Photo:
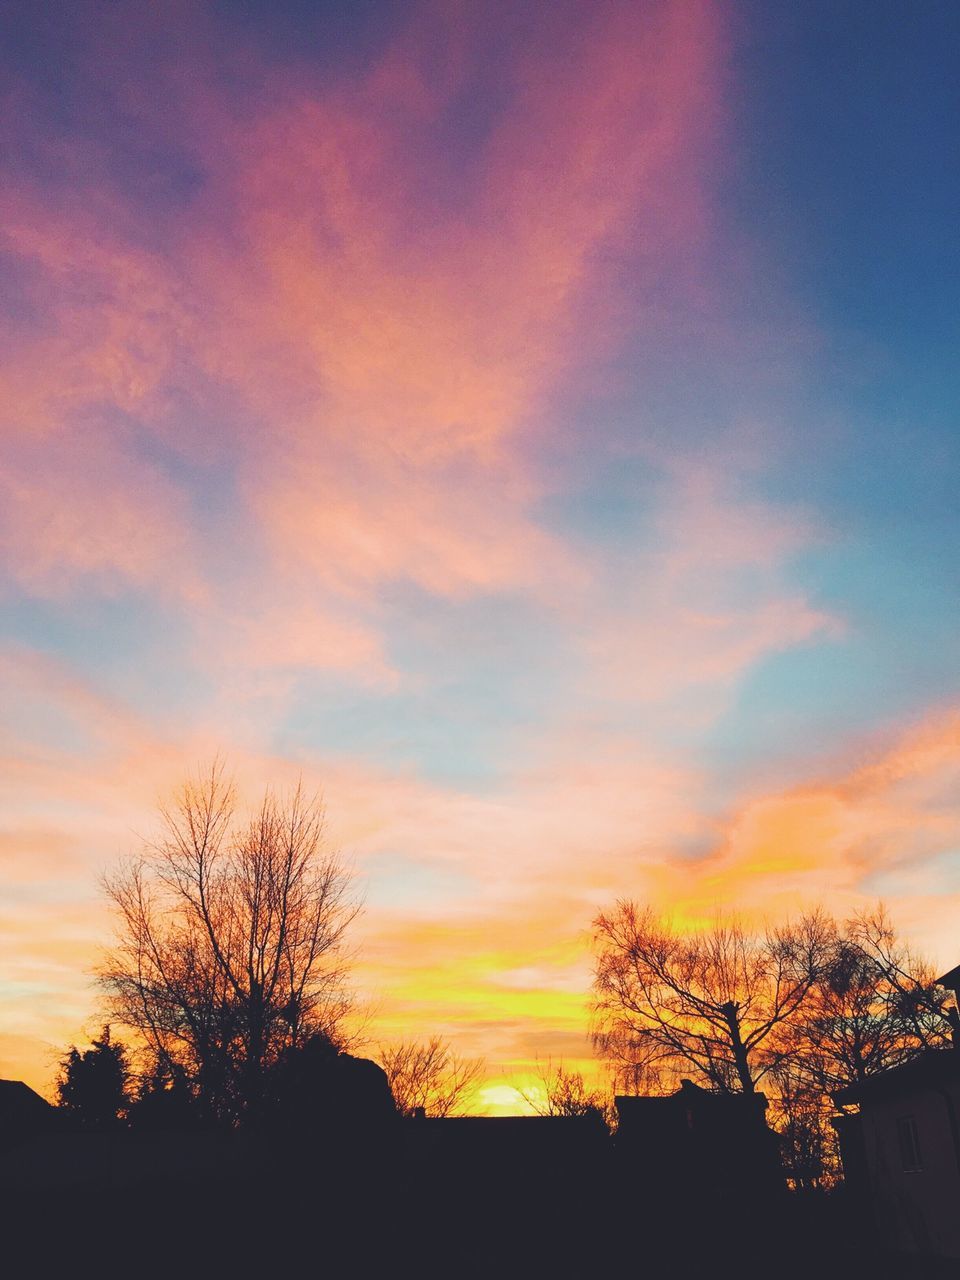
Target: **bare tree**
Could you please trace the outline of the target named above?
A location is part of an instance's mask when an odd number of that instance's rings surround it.
[[[936,985],[933,968],[900,940],[882,905],[859,914],[836,929],[831,955],[802,1010],[785,1031],[782,1044],[788,1049],[777,1069],[772,1118],[784,1139],[788,1162],[797,1181],[803,1183],[805,1168],[809,1178],[835,1180],[839,1168],[834,1131],[829,1121],[835,1110],[831,1095],[846,1086],[862,1084],[869,1077],[905,1063],[926,1049],[948,1047],[952,1029],[947,992]]]
[[[161,809],[161,835],[134,864],[104,882],[117,916],[117,940],[99,972],[114,1018],[140,1033],[157,1066],[186,1074],[207,1117],[235,1120],[258,1106],[265,1074],[285,1050],[318,1031],[335,1034],[348,1008],[344,934],[359,910],[350,893],[350,878],[339,856],[325,847],[323,806],[298,788],[284,801],[267,792],[253,817],[238,821],[235,792],[217,761],[206,774],[184,784],[171,807]]]
[[[566,1068],[562,1061],[555,1064],[550,1058],[544,1063],[538,1062],[538,1081],[533,1087],[516,1090],[524,1102],[537,1114],[542,1116],[583,1117],[594,1116],[608,1124],[612,1125],[613,1109],[612,1099],[608,1092],[598,1088],[589,1088],[582,1073]]]
[[[601,1023],[599,1018],[594,1018],[594,1046],[600,1048],[610,1074],[613,1093],[630,1096],[668,1094],[678,1087],[683,1074],[676,1061],[663,1055],[662,1051],[646,1037],[636,1035],[624,1021]]]
[[[900,1051],[894,1048],[892,1066],[903,1057],[898,1055],[904,1049],[912,1057],[911,1041],[915,1049],[944,1048],[950,1045],[956,1017],[949,1006],[951,993],[936,984],[935,969],[898,937],[894,926],[881,903],[871,910],[859,913],[845,925],[846,935],[873,967],[878,975],[877,994],[888,1019],[897,1027],[902,1040]]]
[[[405,1041],[381,1049],[379,1059],[388,1079],[398,1110],[408,1117],[421,1109],[427,1116],[444,1117],[463,1113],[471,1095],[484,1072],[485,1065],[482,1059],[466,1059],[456,1054],[442,1037],[434,1036],[423,1042]]]
[[[845,1086],[860,1084],[871,1076],[904,1063],[927,1048],[946,1047],[950,1042],[951,1024],[946,1005],[948,993],[937,986],[931,966],[898,939],[894,926],[881,905],[836,927],[830,956],[801,1011],[786,1033],[785,1040],[790,1050],[792,1076],[818,1088],[826,1096]]]
[[[947,994],[936,987],[932,970],[896,938],[895,931],[881,907],[847,922],[836,936],[833,954],[790,1033],[794,1070],[828,1094],[905,1062],[927,1048],[944,1046],[949,1042],[950,1025],[942,1009]]]
[[[688,1071],[712,1088],[727,1092],[753,1092],[760,1080],[775,1069],[789,1049],[781,1033],[803,1007],[830,956],[834,927],[820,912],[804,916],[795,923],[755,934],[746,931],[737,920],[719,920],[708,930],[681,935],[652,912],[621,900],[613,912],[599,915],[594,924],[597,958],[594,987],[594,1042],[602,1053],[621,1058],[632,1046],[647,1070]]]
[[[773,1094],[767,1118],[780,1137],[784,1172],[796,1190],[816,1189],[834,1185],[843,1177],[836,1132],[831,1122],[836,1109],[822,1090],[810,1077],[801,1059],[792,1055],[783,1058],[773,1074]]]

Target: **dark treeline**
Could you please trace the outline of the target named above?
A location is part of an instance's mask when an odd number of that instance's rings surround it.
[[[14,1208],[23,1247],[54,1211],[63,1230],[45,1243],[109,1240],[139,1261],[134,1271],[162,1274],[186,1250],[186,1274],[258,1274],[258,1268],[309,1265],[315,1274],[375,1275],[414,1268],[420,1275],[586,1275],[613,1268],[637,1276],[655,1267],[677,1276],[732,1268],[740,1274],[888,1274],[844,1199],[833,1123],[836,1093],[951,1042],[958,1017],[928,966],[903,943],[881,908],[841,923],[819,911],[757,933],[722,917],[701,931],[675,929],[647,909],[624,900],[594,921],[593,1041],[611,1076],[609,1094],[558,1064],[543,1067],[541,1088],[524,1095],[538,1117],[514,1122],[459,1120],[484,1064],[459,1057],[441,1037],[380,1047],[378,1064],[359,1054],[352,1030],[348,933],[358,908],[346,867],[326,846],[322,808],[299,789],[283,801],[268,794],[252,817],[239,816],[233,790],[217,764],[161,812],[160,836],[105,886],[116,912],[116,935],[99,971],[108,1022],[88,1049],[69,1048],[60,1064],[56,1131],[0,1171],[6,1203]]]

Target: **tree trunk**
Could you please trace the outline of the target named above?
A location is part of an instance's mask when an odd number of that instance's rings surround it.
[[[740,1085],[743,1093],[751,1094],[755,1092],[754,1083],[748,1061],[747,1051],[741,1038],[738,1015],[740,1006],[736,1002],[730,1001],[720,1007],[729,1028],[735,1068]]]

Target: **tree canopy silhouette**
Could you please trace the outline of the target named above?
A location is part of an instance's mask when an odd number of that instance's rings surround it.
[[[338,854],[326,848],[323,806],[299,787],[283,800],[267,792],[253,816],[238,818],[236,794],[218,761],[209,770],[181,787],[172,806],[161,808],[161,832],[135,862],[104,882],[118,919],[116,942],[99,971],[113,1017],[141,1035],[157,1069],[187,1080],[207,1120],[235,1121],[256,1110],[262,1098],[265,1075],[287,1050],[319,1032],[336,1038],[349,1007],[344,938],[359,909],[350,893],[351,879]]]
[[[862,1084],[868,1078],[905,1063],[927,1049],[950,1047],[951,1025],[946,1003],[949,994],[937,985],[932,967],[900,940],[885,909],[879,905],[835,926],[830,957],[798,1015],[783,1030],[781,1045],[786,1050],[773,1074],[773,1117],[784,1141],[784,1149],[793,1180],[799,1185],[839,1176],[839,1154],[831,1120],[836,1108],[831,1096],[845,1086]]]
[[[86,1129],[107,1129],[116,1125],[127,1107],[130,1069],[126,1047],[111,1037],[111,1028],[107,1024],[89,1049],[82,1051],[73,1045],[63,1060],[57,1086],[58,1103]]]
[[[420,1109],[428,1116],[441,1117],[460,1114],[483,1073],[484,1063],[478,1059],[466,1059],[457,1054],[441,1036],[434,1036],[423,1042],[407,1041],[380,1049],[380,1059],[399,1112],[408,1116]]]
[[[819,912],[803,916],[796,922],[753,935],[737,921],[718,919],[711,928],[682,935],[652,912],[622,900],[611,913],[600,913],[594,924],[597,953],[594,989],[594,1039],[600,1051],[623,1067],[635,1060],[644,1070],[687,1071],[709,1087],[726,1092],[753,1092],[761,1079],[775,1069],[788,1049],[781,1033],[805,1003],[832,955],[832,923]]]
[[[943,1009],[949,993],[937,987],[932,967],[899,939],[882,905],[861,913],[837,928],[831,955],[790,1033],[791,1069],[826,1093],[864,1081],[868,1077],[908,1061],[927,1048],[949,1047],[951,1026]]]
[[[517,1089],[518,1095],[539,1116],[583,1118],[593,1116],[611,1125],[613,1121],[613,1104],[611,1095],[603,1089],[589,1086],[582,1073],[565,1067],[562,1061],[555,1063],[550,1059],[537,1064],[537,1082],[531,1087]]]

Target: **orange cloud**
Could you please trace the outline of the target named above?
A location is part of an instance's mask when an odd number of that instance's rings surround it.
[[[693,777],[686,779],[686,807],[663,805],[659,819],[632,794],[627,776],[585,770],[578,788],[557,773],[551,778],[552,815],[545,825],[529,783],[495,811],[501,826],[494,844],[505,856],[490,852],[489,814],[481,801],[471,816],[459,814],[460,848],[448,853],[464,867],[481,868],[478,886],[455,902],[421,903],[418,920],[408,912],[371,911],[364,926],[363,973],[380,995],[380,1026],[395,1035],[439,1021],[448,1033],[486,1052],[516,1082],[528,1078],[537,1057],[564,1056],[579,1067],[587,1064],[586,1015],[591,970],[587,933],[595,909],[619,896],[635,896],[697,926],[720,910],[772,921],[819,904],[840,915],[874,903],[894,877],[897,922],[905,934],[946,966],[955,958],[954,918],[960,881],[956,860],[960,830],[960,721],[953,713],[933,718],[835,779],[747,800],[728,818],[712,825],[702,817]],[[692,837],[696,845],[712,838],[713,852],[695,857],[682,850]],[[650,778],[652,793],[664,801],[664,779]],[[643,795],[641,774],[632,779]]]
[[[723,838],[709,858],[664,884],[664,900],[676,901],[678,911],[703,917],[719,905],[775,915],[823,902],[840,913],[882,896],[891,879],[898,879],[896,915],[904,927],[937,949],[941,962],[949,963],[952,940],[943,927],[943,915],[958,893],[957,871],[940,861],[956,857],[960,832],[960,718],[953,711],[931,719],[835,779],[810,783],[781,793],[748,799],[727,824]]]

